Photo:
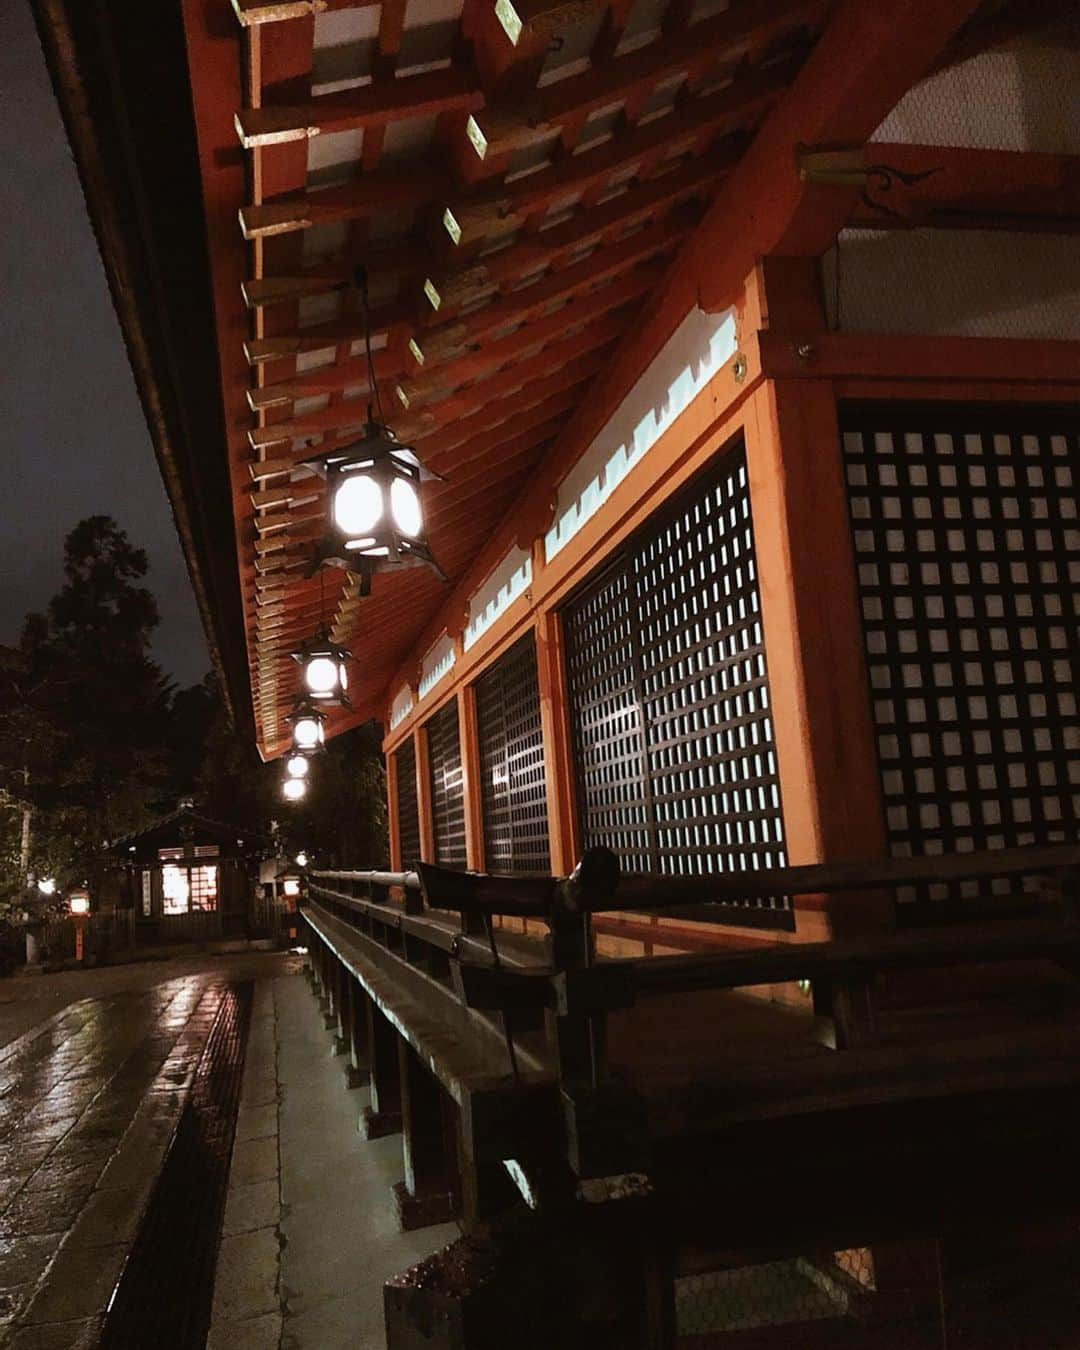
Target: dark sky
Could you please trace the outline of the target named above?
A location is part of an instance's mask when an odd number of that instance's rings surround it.
[[[80,517],[96,513],[112,514],[150,557],[149,583],[157,597],[162,617],[155,654],[168,673],[182,685],[198,681],[210,666],[201,625],[76,173],[27,0],[0,0],[0,87],[4,109],[0,142],[0,458],[7,497],[0,518],[0,642],[15,640],[25,611],[42,606],[61,584],[63,536]]]

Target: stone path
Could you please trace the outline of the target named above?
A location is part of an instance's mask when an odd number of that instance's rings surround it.
[[[363,1141],[357,1128],[360,1112],[370,1101],[367,1088],[345,1090],[344,1058],[332,1055],[332,1040],[307,982],[292,976],[258,982],[217,1274],[215,1316],[207,1350],[353,1350],[385,1350],[382,1288],[386,1279],[459,1236],[455,1225],[443,1225],[402,1234],[390,1190],[402,1177],[401,1136]]]
[[[58,1350],[95,1345],[100,1324],[165,1155],[225,985],[239,973],[228,962],[220,962],[196,974],[99,998],[79,999],[9,1042],[0,1052],[0,1346],[14,1350]],[[260,957],[262,971],[283,969],[283,957]]]

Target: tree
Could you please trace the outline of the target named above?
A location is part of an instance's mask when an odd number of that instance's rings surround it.
[[[20,848],[16,876],[7,866],[7,890],[24,886],[27,872],[55,876],[63,885],[96,870],[102,844],[149,822],[170,790],[170,772],[166,736],[172,689],[148,652],[159,617],[152,593],[143,585],[148,560],[112,518],[94,515],[78,523],[65,540],[64,583],[43,614],[28,615],[18,646],[4,649],[0,661],[0,755],[5,796],[20,812]]]

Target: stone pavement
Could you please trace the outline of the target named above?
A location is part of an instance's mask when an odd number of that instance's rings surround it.
[[[99,1327],[170,1142],[223,989],[230,981],[297,965],[294,958],[275,956],[201,961],[202,969],[168,980],[170,963],[129,973],[130,989],[110,978],[106,997],[77,997],[101,984],[77,973],[59,977],[68,982],[58,997],[63,1010],[48,1017],[51,1000],[34,989],[26,1002],[47,1015],[0,1049],[0,1345],[15,1350],[60,1350],[96,1344]],[[19,1008],[16,1020],[27,1021],[25,1008]]]
[[[458,1236],[456,1225],[443,1225],[405,1234],[400,1231],[390,1188],[403,1177],[400,1136],[363,1141],[357,1129],[360,1112],[370,1099],[367,1088],[345,1090],[344,1059],[332,1055],[332,1040],[307,982],[290,975],[258,981],[218,1266],[209,1350],[362,1350],[384,1350],[382,1287],[386,1279]]]

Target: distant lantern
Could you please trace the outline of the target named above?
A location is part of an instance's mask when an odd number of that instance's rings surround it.
[[[308,856],[305,851],[300,851],[295,856],[294,860],[297,866],[302,867],[306,867],[308,864]]]
[[[325,715],[310,699],[302,699],[297,703],[288,719],[292,727],[293,752],[303,754],[311,754],[322,747],[325,737],[324,723]]]
[[[90,898],[88,893],[84,888],[71,891],[69,898],[69,908],[72,915],[77,916],[84,916],[90,913]]]
[[[316,551],[316,566],[329,563],[360,574],[362,595],[370,590],[370,578],[373,572],[422,565],[431,566],[445,581],[445,576],[431,553],[425,534],[420,488],[421,480],[437,476],[424,469],[412,448],[399,443],[391,430],[376,420],[368,420],[362,438],[349,446],[337,448],[303,461],[326,478],[327,514],[323,537]]]
[[[282,793],[286,800],[294,802],[301,800],[307,794],[307,782],[302,778],[287,778],[282,785]]]
[[[300,779],[306,778],[309,772],[310,763],[308,756],[300,754],[294,754],[287,759],[285,765],[286,773],[289,778]]]
[[[335,702],[348,707],[347,687],[348,683],[347,664],[350,654],[346,649],[332,642],[325,633],[321,633],[291,655],[301,666],[303,687],[306,693],[314,700],[321,702]]]
[[[40,879],[37,883],[37,888],[40,893],[46,896],[54,895],[56,888],[55,878],[49,877]]]
[[[300,896],[300,878],[294,875],[288,875],[283,878],[283,892],[285,896],[291,898]]]

